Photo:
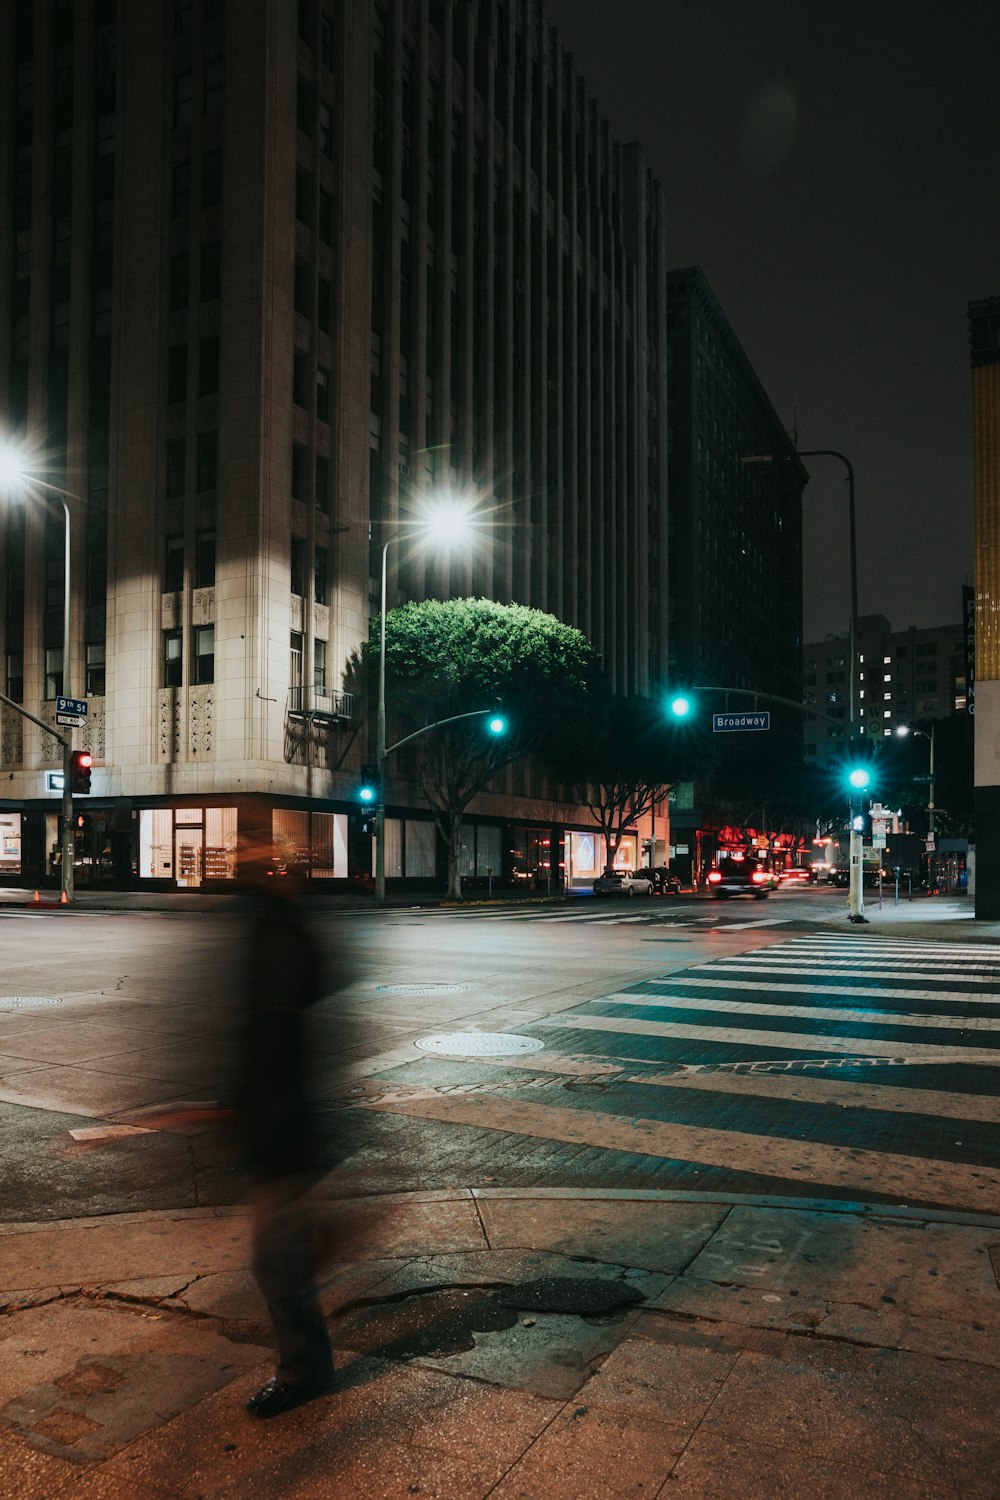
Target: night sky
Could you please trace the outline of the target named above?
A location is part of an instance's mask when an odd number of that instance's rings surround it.
[[[547,0],[548,14],[620,141],[638,140],[667,193],[670,266],[701,265],[786,429],[797,429],[800,449],[840,449],[855,466],[861,613],[883,612],[895,628],[953,623],[961,618],[961,586],[972,574],[971,417],[966,307],[969,301],[1000,294],[1000,0],[605,0]],[[814,458],[804,499],[805,640],[847,630],[849,611],[846,483],[840,462]]]

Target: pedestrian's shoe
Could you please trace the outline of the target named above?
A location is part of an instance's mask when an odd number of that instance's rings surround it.
[[[332,1371],[327,1375],[313,1377],[303,1381],[287,1382],[274,1376],[246,1401],[246,1409],[251,1415],[262,1419],[274,1417],[331,1392],[334,1388],[335,1378]]]

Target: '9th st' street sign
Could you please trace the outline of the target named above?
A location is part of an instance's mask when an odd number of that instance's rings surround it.
[[[714,732],[739,731],[768,731],[770,726],[769,710],[737,713],[719,713],[713,714],[712,726]]]

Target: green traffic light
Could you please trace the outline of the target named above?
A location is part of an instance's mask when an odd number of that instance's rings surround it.
[[[491,733],[497,735],[503,734],[506,730],[506,722],[502,716],[494,716],[488,722],[488,728]]]
[[[682,718],[688,715],[691,708],[691,704],[689,699],[683,695],[679,695],[671,700],[669,707],[671,712],[675,717]]]
[[[369,786],[364,786],[359,791],[358,795],[361,802],[367,804],[375,800],[375,789]]]
[[[870,780],[870,774],[866,768],[862,767],[855,767],[848,773],[848,780],[851,786],[857,790],[863,790],[868,787]]]

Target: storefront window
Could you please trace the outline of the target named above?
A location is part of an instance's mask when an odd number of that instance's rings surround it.
[[[8,878],[18,876],[22,874],[21,857],[21,813],[2,813],[0,817],[0,885]]]
[[[296,809],[274,809],[272,813],[272,827],[275,875],[310,876],[314,879],[346,878],[348,873],[347,844],[347,815],[313,812],[311,819],[307,811]]]

